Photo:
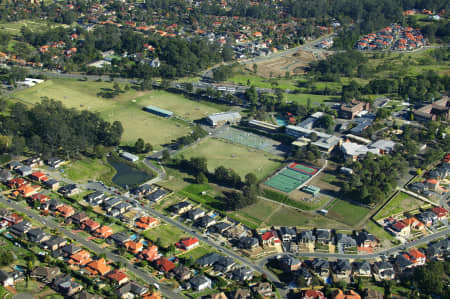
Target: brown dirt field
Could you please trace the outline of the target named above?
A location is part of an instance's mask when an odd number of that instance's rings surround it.
[[[269,78],[271,73],[275,77],[284,76],[288,70],[292,75],[300,75],[305,73],[305,68],[313,61],[324,59],[327,56],[322,52],[317,51],[313,52],[299,50],[295,53],[265,61],[259,62],[256,64],[258,65],[257,74],[265,78]]]

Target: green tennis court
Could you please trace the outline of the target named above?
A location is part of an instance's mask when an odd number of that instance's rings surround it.
[[[279,190],[283,192],[288,193],[294,190],[300,186],[301,184],[299,181],[293,178],[279,174],[277,174],[266,181],[265,184],[266,185],[275,189]]]
[[[283,192],[288,193],[296,189],[307,181],[311,176],[301,172],[287,168],[284,169],[277,174],[267,180],[264,184],[268,186]]]

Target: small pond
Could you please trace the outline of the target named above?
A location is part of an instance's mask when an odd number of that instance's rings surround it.
[[[151,179],[152,176],[143,171],[140,170],[125,163],[109,158],[108,161],[117,171],[116,175],[112,179],[113,183],[120,186],[124,188],[128,187],[130,188],[141,184]]]

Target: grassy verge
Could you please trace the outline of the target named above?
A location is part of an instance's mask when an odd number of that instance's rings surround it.
[[[383,209],[378,212],[374,217],[375,220],[379,220],[387,217],[393,215],[399,214],[403,212],[416,209],[426,204],[420,200],[416,199],[409,195],[403,192],[399,192],[396,196],[389,201],[389,203],[384,206]]]

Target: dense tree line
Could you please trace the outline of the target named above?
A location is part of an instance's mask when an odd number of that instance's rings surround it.
[[[359,203],[373,205],[381,201],[396,187],[398,178],[407,171],[408,164],[401,154],[387,155],[378,157],[369,153],[362,161],[356,161],[346,164],[349,168],[353,169],[354,173],[349,180],[344,182],[342,188],[343,195]]]
[[[257,188],[258,181],[257,177],[252,173],[247,174],[243,182],[241,178],[233,169],[222,166],[217,167],[213,172],[209,172],[206,158],[202,157],[194,157],[187,159],[181,157],[172,159],[169,163],[171,165],[194,176],[197,183],[205,184],[211,181],[220,185],[235,189],[243,190],[242,192],[234,191],[226,192],[224,200],[225,200],[224,206],[230,210],[240,209],[256,202],[259,191],[258,186]]]
[[[177,149],[179,149],[183,147],[193,143],[199,139],[204,137],[208,135],[208,133],[203,129],[199,126],[197,125],[192,128],[192,132],[188,135],[180,137],[176,140],[175,140],[174,144]]]
[[[319,60],[314,62],[310,64],[311,75],[315,75],[318,80],[325,81],[338,81],[340,76],[353,76],[356,71],[358,66],[365,64],[369,60],[361,52],[357,51],[349,51],[345,52],[337,53],[328,57],[324,60]]]
[[[12,136],[12,142],[9,150],[16,154],[22,154],[26,149],[38,153],[42,153],[46,155],[52,155],[58,153],[63,155],[74,156],[81,152],[90,151],[97,145],[110,146],[114,146],[119,144],[123,132],[123,128],[120,122],[116,121],[112,124],[104,120],[97,114],[85,110],[81,111],[67,108],[60,102],[44,98],[41,102],[30,108],[20,103],[14,104],[11,108],[8,115],[2,115],[0,118],[0,135]]]
[[[414,268],[413,273],[411,276],[401,278],[401,284],[409,289],[415,290],[410,294],[409,298],[429,298],[431,297],[450,298],[449,278],[450,276],[450,261],[430,261],[424,266]]]

